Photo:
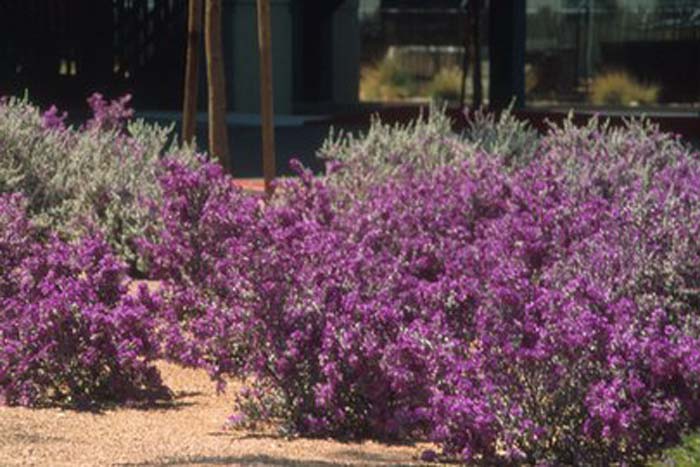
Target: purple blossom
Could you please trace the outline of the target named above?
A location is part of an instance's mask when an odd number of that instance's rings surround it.
[[[142,289],[138,297],[126,296],[125,267],[112,255],[107,244],[98,237],[84,239],[74,244],[65,243],[51,234],[46,240],[26,219],[21,196],[4,195],[0,197],[0,333],[0,399],[5,403],[31,406],[56,403],[82,406],[107,400],[123,400],[153,395],[165,395],[158,373],[151,363],[159,351],[153,340],[153,317],[159,305]]]
[[[52,105],[47,111],[43,113],[42,118],[42,123],[44,128],[48,130],[61,130],[65,129],[65,120],[67,117],[67,112],[59,113],[59,112],[56,106]]]
[[[99,93],[95,93],[87,99],[87,101],[93,114],[92,118],[86,122],[85,127],[89,129],[109,130],[122,128],[124,123],[133,117],[133,110],[129,106],[132,97],[128,94],[118,99],[112,101],[108,101]]]
[[[700,233],[700,173],[697,156],[657,129],[630,125],[624,129],[596,127],[554,129],[541,140],[534,158],[518,165],[479,151],[462,163],[427,171],[401,171],[398,177],[370,184],[358,195],[296,165],[297,179],[280,184],[277,197],[267,202],[242,195],[216,167],[193,169],[171,162],[161,182],[168,201],[158,208],[163,231],[141,246],[155,276],[165,280],[162,334],[169,358],[207,369],[214,378],[231,375],[253,378],[257,387],[238,399],[238,409],[251,418],[281,416],[294,431],[314,435],[401,438],[424,435],[441,444],[444,453],[473,463],[598,464],[639,461],[700,422],[700,322],[696,314],[700,300],[700,252],[695,241]]]

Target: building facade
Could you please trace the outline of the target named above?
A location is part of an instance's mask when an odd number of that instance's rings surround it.
[[[515,99],[518,106],[613,106],[700,107],[700,0],[271,0],[275,109],[280,114],[324,114],[363,109],[359,90],[367,84],[398,89],[372,94],[366,100],[424,103],[436,86],[430,81],[438,75],[437,85],[452,87],[439,96],[463,97],[479,82],[483,88],[484,102],[499,108]],[[83,109],[85,97],[96,90],[112,96],[130,92],[138,109],[177,110],[182,106],[187,0],[0,0],[0,95],[28,93],[35,102]],[[240,113],[257,113],[259,105],[259,74],[255,0],[223,0],[223,32],[227,86],[227,110]],[[205,74],[202,62],[200,102],[204,109]],[[476,56],[479,61],[479,79],[473,78]],[[471,7],[481,5],[477,19]]]
[[[0,0],[0,94],[22,94],[27,90],[32,99],[43,104],[56,103],[68,108],[83,106],[86,97],[95,90],[110,95],[132,93],[136,107],[143,109],[178,110],[182,104],[186,28],[187,0]],[[358,0],[271,0],[275,107],[281,113],[327,110],[354,104],[358,96],[359,55]],[[259,71],[255,0],[223,0],[222,24],[227,85],[227,109],[232,112],[255,113],[259,107]],[[204,93],[204,66],[202,62],[201,82]]]

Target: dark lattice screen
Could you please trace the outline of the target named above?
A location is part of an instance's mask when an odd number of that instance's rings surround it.
[[[181,102],[186,12],[186,0],[0,0],[0,94],[16,94],[28,91],[32,99],[43,104],[55,103],[68,108],[83,107],[85,99],[91,92],[98,91],[112,95],[131,92],[140,108],[177,108]]]

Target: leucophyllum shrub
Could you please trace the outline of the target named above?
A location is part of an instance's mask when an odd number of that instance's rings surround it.
[[[481,249],[485,263],[495,266],[480,278],[484,292],[473,311],[475,333],[468,347],[445,358],[445,378],[437,384],[431,404],[434,439],[444,445],[447,451],[471,461],[589,464],[640,461],[653,450],[676,439],[686,426],[698,424],[700,379],[697,307],[692,298],[678,296],[677,283],[664,280],[668,266],[698,271],[697,247],[683,239],[675,242],[648,224],[639,224],[631,207],[614,204],[600,197],[572,197],[544,180],[546,173],[531,173],[517,185],[533,187],[517,195],[521,208],[492,225]],[[697,232],[697,217],[682,217]]]
[[[206,367],[215,378],[225,375],[254,376],[256,384],[246,395],[248,413],[283,415],[291,430],[312,434],[394,436],[418,426],[413,399],[427,401],[426,368],[418,364],[415,377],[405,371],[393,374],[383,367],[396,357],[410,363],[413,353],[424,351],[424,344],[413,341],[414,328],[401,329],[400,311],[387,302],[384,313],[374,311],[385,300],[393,300],[393,289],[380,290],[371,276],[385,277],[397,264],[387,263],[386,268],[362,260],[364,246],[353,240],[334,219],[329,189],[304,172],[301,183],[279,188],[287,193],[290,199],[266,205],[240,194],[220,172],[203,169],[194,173],[181,166],[174,166],[162,182],[166,192],[175,187],[175,203],[163,206],[164,231],[162,244],[146,244],[146,257],[163,258],[167,252],[157,253],[162,248],[197,259],[198,271],[156,266],[153,273],[166,280],[163,293],[167,326],[165,341],[168,355],[179,362]],[[186,237],[179,233],[196,226]],[[396,341],[401,334],[405,343],[401,345]],[[210,244],[204,251],[198,246]]]
[[[257,213],[260,208],[259,200],[242,192],[223,171],[219,165],[203,162],[192,169],[178,160],[165,158],[162,162],[162,173],[159,180],[164,202],[152,204],[151,208],[158,213],[157,220],[162,227],[139,241],[140,253],[148,266],[149,277],[163,281],[163,292],[168,298],[162,316],[166,324],[160,334],[166,356],[182,364],[207,368],[212,376],[220,375],[227,370],[226,363],[213,359],[212,354],[224,353],[227,357],[247,340],[235,333],[241,326],[227,310],[227,299],[242,295],[240,277],[237,273],[257,247],[256,231]]]
[[[423,114],[413,122],[393,125],[385,124],[378,117],[373,118],[371,125],[366,134],[355,135],[351,133],[330,134],[318,153],[319,157],[335,165],[339,168],[328,174],[331,182],[352,193],[361,194],[374,184],[416,173],[421,173],[463,160],[471,156],[475,148],[452,132],[452,122],[443,110],[432,106],[427,115]]]
[[[15,292],[15,285],[8,276],[9,272],[14,270],[31,250],[35,235],[25,214],[26,202],[21,195],[16,194],[12,195],[0,195],[0,297],[6,297]]]
[[[161,206],[162,242],[142,244],[158,275],[164,280],[162,330],[170,358],[208,369],[216,379],[229,374],[253,379],[252,388],[239,395],[239,422],[247,417],[282,417],[290,429],[304,434],[398,438],[424,434],[442,445],[445,454],[469,462],[594,464],[638,462],[700,422],[700,322],[698,318],[700,203],[698,157],[667,135],[634,125],[621,130],[571,128],[544,136],[533,159],[509,159],[477,150],[460,162],[373,179],[356,191],[332,178],[316,178],[298,166],[299,178],[285,183],[269,203],[242,197],[219,171],[172,165],[161,180],[164,191],[171,190],[173,203]],[[629,141],[619,135],[640,135]]]
[[[414,121],[404,124],[386,124],[376,117],[372,120],[369,130],[364,134],[355,135],[351,133],[330,134],[318,152],[320,158],[329,162],[333,168],[327,175],[329,184],[341,187],[343,191],[360,195],[374,185],[394,179],[428,173],[443,167],[458,165],[470,160],[479,152],[493,155],[503,160],[507,166],[517,166],[527,163],[533,156],[539,143],[537,134],[527,123],[514,117],[511,108],[507,108],[497,117],[481,109],[466,112],[467,127],[459,134],[453,133],[453,124],[444,107],[432,105],[426,113],[422,114]]]
[[[66,239],[74,239],[97,230],[120,256],[128,262],[134,271],[139,267],[133,240],[142,236],[152,222],[144,200],[160,198],[157,181],[159,161],[166,152],[188,164],[196,160],[190,148],[180,148],[173,145],[172,128],[163,128],[132,119],[133,111],[128,107],[129,96],[110,102],[97,93],[88,100],[93,116],[81,127],[68,126],[65,122],[66,115],[53,107],[43,113],[25,100],[14,98],[3,99],[0,103],[0,193],[22,192],[28,203],[28,214],[36,225],[50,228]]]
[[[689,161],[693,164],[697,164],[698,155],[692,148],[681,140],[680,136],[662,132],[657,125],[643,119],[633,119],[625,120],[622,125],[614,126],[609,121],[594,117],[586,125],[578,126],[573,123],[572,115],[559,126],[552,125],[540,143],[541,156],[554,166],[556,171],[565,177],[572,190],[586,189],[605,197],[626,196],[625,189],[634,189],[643,196],[648,190],[652,177],[666,167],[670,167]]]
[[[0,345],[0,401],[6,404],[32,406],[50,404],[81,406],[108,401],[119,401],[166,394],[157,371],[151,364],[159,350],[153,340],[153,319],[157,306],[144,290],[135,298],[127,297],[124,265],[113,256],[108,245],[99,238],[86,238],[76,243],[66,243],[51,234],[43,237],[26,219],[22,198],[16,195],[1,195],[0,200]]]

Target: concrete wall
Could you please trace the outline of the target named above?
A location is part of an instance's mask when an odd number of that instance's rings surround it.
[[[256,0],[223,0],[223,35],[226,70],[228,111],[244,113],[259,113],[259,65],[256,6]],[[272,54],[275,113],[288,114],[292,112],[292,65],[293,61],[292,46],[292,19],[290,4],[293,0],[271,0]]]
[[[227,84],[227,108],[228,112],[259,113],[259,69],[256,0],[223,0],[223,35]],[[332,105],[340,107],[357,103],[358,97],[360,49],[360,34],[358,16],[359,0],[345,0],[333,15],[333,100]],[[299,102],[294,97],[294,26],[293,3],[300,0],[271,0],[272,50],[275,113],[290,114],[294,112],[294,104]]]

